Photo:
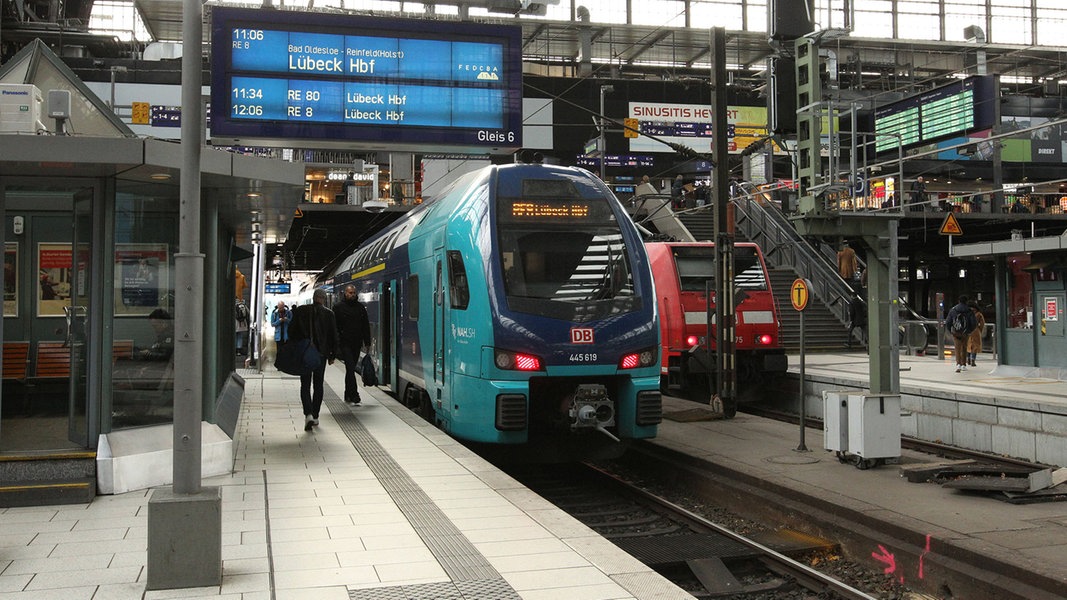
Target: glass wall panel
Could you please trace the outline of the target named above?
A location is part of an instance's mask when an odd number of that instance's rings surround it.
[[[1016,44],[1031,45],[1033,37],[1032,23],[1029,9],[1023,8],[994,7],[993,12],[991,30],[988,34],[989,42],[999,44]]]
[[[988,36],[986,17],[986,6],[975,3],[958,0],[950,0],[945,3],[946,20],[945,37],[946,41],[966,41],[964,30],[970,26],[977,26]]]
[[[905,39],[939,40],[941,36],[941,25],[939,3],[926,0],[921,1],[907,0],[898,0],[898,39]]]
[[[746,14],[747,26],[746,30],[752,32],[758,31],[763,32],[767,31],[767,4],[765,0],[751,0],[747,3]]]
[[[1064,32],[1067,31],[1067,9],[1059,8],[1059,3],[1056,8],[1038,8],[1037,13],[1037,38],[1036,43],[1039,45],[1063,45]]]
[[[627,23],[627,3],[619,0],[583,0],[580,4],[589,9],[590,17],[590,21],[594,23]]]
[[[743,5],[739,2],[725,2],[711,1],[711,2],[691,3],[691,27],[698,28],[723,27],[729,30],[739,31],[744,29],[743,16]],[[677,26],[684,26],[684,20],[676,25],[677,18],[670,25]],[[763,29],[765,31],[766,24],[764,16]],[[683,4],[679,2],[673,4]]]
[[[176,186],[120,183],[115,205],[115,249],[112,263],[113,277],[112,327],[113,335],[112,403],[112,428],[118,429],[173,421],[173,366],[174,256],[178,246],[178,202]]]
[[[880,1],[867,3],[872,10],[855,10],[854,19],[853,36],[861,37],[892,39],[893,35],[893,24],[890,1]]]

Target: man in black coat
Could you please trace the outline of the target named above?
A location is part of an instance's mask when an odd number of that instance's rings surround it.
[[[970,335],[977,327],[977,319],[968,304],[969,298],[965,294],[958,297],[958,303],[950,309],[945,321],[946,330],[954,337],[954,350],[956,361],[956,373],[967,370],[968,355],[967,344]],[[959,326],[954,328],[953,324],[959,321]]]
[[[345,383],[344,400],[348,403],[358,405],[361,401],[358,389],[356,376],[360,351],[370,346],[370,328],[368,314],[364,306],[358,300],[355,286],[350,284],[345,287],[342,300],[334,305],[333,309],[337,322],[339,345],[339,355],[345,366]]]
[[[289,328],[289,340],[293,343],[309,338],[322,356],[323,360],[319,367],[308,374],[301,375],[301,398],[305,419],[305,431],[310,431],[313,426],[317,426],[324,393],[323,389],[326,364],[333,364],[337,353],[337,328],[334,313],[324,305],[327,296],[324,290],[316,289],[313,294],[313,303],[295,307],[292,311],[292,321]]]

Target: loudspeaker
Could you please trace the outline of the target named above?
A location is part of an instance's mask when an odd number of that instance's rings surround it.
[[[789,58],[773,57],[769,60],[768,76],[769,80],[767,104],[768,108],[768,120],[771,132],[783,135],[795,134],[797,130],[797,121],[796,112],[797,108],[796,73],[795,61]]]
[[[814,9],[812,0],[768,0],[768,32],[772,40],[794,40],[814,31],[813,21]]]

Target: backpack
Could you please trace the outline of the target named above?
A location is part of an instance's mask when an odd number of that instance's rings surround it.
[[[969,322],[968,315],[965,313],[969,311],[956,311],[952,320],[949,326],[950,333],[956,336],[962,336],[966,334],[969,326]]]
[[[242,322],[248,322],[249,316],[249,312],[247,306],[243,302],[237,304],[235,308],[235,317],[237,321]]]

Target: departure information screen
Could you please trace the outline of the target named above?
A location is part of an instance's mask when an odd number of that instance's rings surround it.
[[[286,11],[215,7],[212,11],[212,138],[215,143],[302,140],[357,148],[361,142],[374,149],[457,151],[508,151],[521,146],[521,33],[520,27]]]
[[[875,110],[873,118],[876,137],[876,150],[880,152],[895,150],[900,143],[904,149],[992,127],[994,123],[996,91],[993,76],[975,76],[892,103]]]

